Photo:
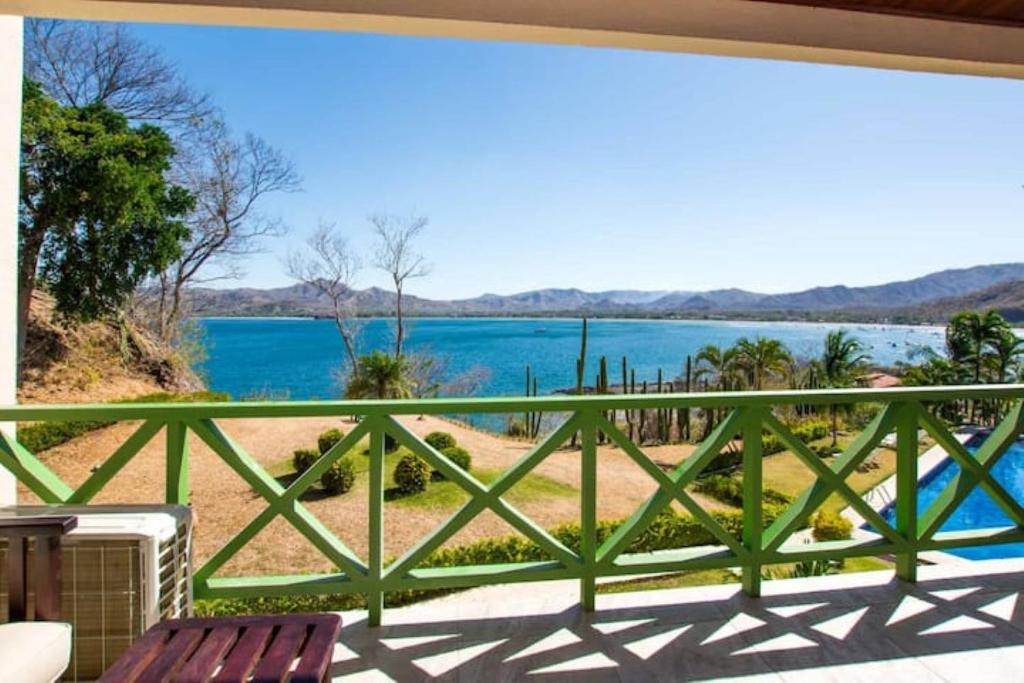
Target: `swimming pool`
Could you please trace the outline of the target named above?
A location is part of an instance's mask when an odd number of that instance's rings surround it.
[[[941,531],[951,531],[1013,526],[1013,522],[980,487],[976,487],[941,527]],[[1024,442],[1017,440],[990,470],[994,478],[1018,501],[1024,500]],[[920,481],[918,488],[918,510],[921,515],[949,483],[960,471],[960,466],[950,458]],[[998,558],[1024,557],[1024,543],[1005,544],[964,548],[945,551],[957,556],[974,560]],[[895,522],[895,508],[890,505],[880,513],[890,524]],[[982,443],[980,438],[967,443],[967,450],[973,454]]]

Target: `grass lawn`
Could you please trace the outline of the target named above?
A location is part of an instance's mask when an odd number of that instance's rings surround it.
[[[726,584],[739,582],[741,576],[726,569],[714,569],[712,570],[697,570],[667,575],[601,584],[597,586],[597,593],[616,593]],[[876,557],[848,558],[841,569],[837,572],[842,574],[891,569],[893,565],[889,562]],[[777,576],[786,577],[793,568],[793,564],[773,565],[769,568]]]
[[[406,507],[449,510],[453,509],[470,499],[469,495],[458,483],[442,480],[432,480],[424,492],[410,496],[401,494],[394,485],[393,472],[400,459],[411,452],[403,447],[385,455],[385,471],[384,475],[385,497],[386,502]],[[578,488],[542,475],[531,473],[519,480],[503,497],[513,505],[542,498],[579,496]],[[368,482],[369,462],[366,443],[361,442],[345,456],[351,459],[355,465],[356,479],[353,491],[364,489]],[[268,467],[268,472],[286,486],[295,478],[296,472],[290,457]],[[471,469],[469,474],[487,486],[504,472],[494,469]]]
[[[816,481],[816,476],[799,458],[788,450],[768,457],[764,460],[763,473],[764,486],[794,497],[799,495]],[[845,480],[857,494],[863,494],[889,477],[895,472],[896,458],[895,450],[884,448],[874,450],[873,457],[880,467],[863,472],[856,470]],[[832,493],[821,507],[837,513],[848,506],[848,502],[839,493]],[[834,461],[834,458],[826,458],[821,461],[830,467]],[[840,447],[845,448],[851,439],[840,439]],[[831,440],[825,440],[826,445]]]

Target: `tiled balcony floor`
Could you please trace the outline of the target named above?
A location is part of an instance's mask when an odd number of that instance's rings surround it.
[[[457,680],[465,681],[547,680],[558,681],[666,681],[732,679],[766,681],[971,681],[1024,681],[1024,560],[1005,560],[921,568],[919,584],[913,586],[894,580],[889,572],[764,582],[763,598],[749,599],[734,585],[598,596],[597,612],[586,614],[578,608],[575,582],[482,588],[385,613],[385,627],[367,629],[364,612],[347,613],[332,672],[334,680],[383,681]]]

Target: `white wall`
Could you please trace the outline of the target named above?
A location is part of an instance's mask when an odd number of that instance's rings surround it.
[[[14,404],[16,397],[16,316],[17,286],[16,282],[18,182],[22,81],[23,19],[19,16],[0,15],[0,405]],[[0,504],[10,504],[16,501],[16,489],[13,476],[0,466]],[[14,424],[0,424],[4,430],[13,430]]]

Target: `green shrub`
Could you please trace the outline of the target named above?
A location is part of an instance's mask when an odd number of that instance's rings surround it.
[[[813,452],[822,458],[831,457],[842,452],[842,449],[838,447],[833,447],[829,445],[812,445],[810,447]]]
[[[113,420],[97,420],[95,421],[55,421],[41,422],[23,426],[19,425],[17,429],[17,440],[30,451],[36,453],[58,446],[84,434],[115,424]],[[204,391],[186,394],[176,394],[161,392],[130,398],[111,401],[118,404],[175,403],[200,402],[220,402],[231,400],[228,393]]]
[[[393,477],[396,486],[403,494],[410,495],[425,491],[430,477],[431,470],[428,464],[421,458],[414,454],[407,454],[400,459],[394,470]]]
[[[321,476],[320,482],[324,491],[331,495],[336,495],[345,493],[351,489],[355,481],[355,470],[353,462],[347,457],[341,457],[333,463]]]
[[[787,446],[774,434],[769,433],[762,436],[762,456],[769,456],[787,450]]]
[[[506,428],[505,432],[507,436],[515,438],[523,438],[529,436],[527,425],[522,419],[514,418],[509,418],[506,424]]]
[[[43,422],[17,428],[17,440],[28,450],[35,453],[63,444],[80,435],[112,425],[115,421],[73,421],[69,422]]]
[[[197,601],[195,608],[198,616],[332,611],[365,608],[366,603],[363,594],[332,594],[325,595],[237,598]],[[548,553],[524,537],[510,535],[486,539],[466,545],[434,550],[420,565],[426,567],[445,567],[529,562],[550,560]],[[666,509],[629,545],[625,552],[632,553],[649,552],[700,545],[718,544],[718,540],[692,517]],[[399,606],[449,593],[451,589],[388,592],[385,602],[389,606]],[[578,523],[567,523],[549,530],[554,537],[574,552],[579,552],[581,535]],[[738,511],[711,511],[711,515],[730,534],[739,540],[742,530],[742,513]],[[598,544],[605,542],[626,519],[600,521],[597,530]],[[764,525],[770,525],[781,512],[781,507],[764,506]]]
[[[292,461],[295,470],[298,474],[302,474],[312,466],[320,456],[319,450],[305,448],[307,449],[298,449],[293,452],[293,457]]]
[[[694,488],[697,492],[708,496],[727,504],[737,507],[743,507],[743,488],[741,479],[723,475],[711,475],[697,480]],[[777,505],[788,505],[792,499],[787,495],[770,488],[765,488],[762,492],[762,500],[764,504]]]
[[[444,432],[436,431],[428,434],[424,439],[425,442],[437,451],[442,451],[458,446],[455,439],[450,433]]]
[[[466,472],[470,471],[472,459],[470,453],[463,448],[456,446],[442,449],[440,452]],[[437,480],[441,480],[445,479],[444,473],[434,469],[431,474],[432,479]]]
[[[853,526],[851,521],[837,513],[822,509],[814,516],[812,533],[815,541],[826,541],[851,539]]]
[[[320,454],[324,454],[337,443],[341,441],[345,435],[343,431],[336,428],[332,428],[322,432],[318,438],[318,446]]]
[[[830,434],[830,425],[827,421],[821,420],[810,420],[801,423],[791,428],[794,435],[802,441],[807,443],[825,438]]]

